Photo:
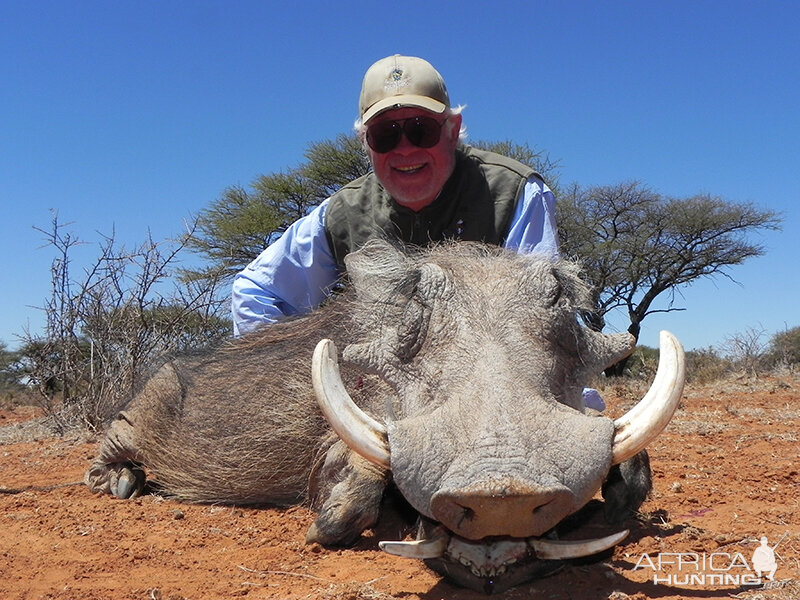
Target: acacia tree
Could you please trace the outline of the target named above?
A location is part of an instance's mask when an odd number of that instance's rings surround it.
[[[764,253],[764,247],[747,239],[749,233],[779,229],[781,220],[775,211],[758,209],[750,203],[736,203],[706,194],[680,199],[661,196],[637,182],[609,186],[586,188],[574,185],[559,198],[557,213],[562,253],[578,259],[584,264],[587,277],[594,286],[594,311],[585,316],[588,325],[600,332],[605,325],[605,315],[616,307],[626,308],[630,322],[628,331],[638,339],[642,321],[650,314],[684,309],[674,306],[677,289],[700,278],[720,275],[731,278],[729,268]],[[654,308],[654,301],[664,293],[669,295],[668,308]]]
[[[371,165],[360,140],[355,134],[347,135],[341,134],[334,140],[325,140],[311,144],[305,153],[305,161],[298,169],[302,177],[310,183],[314,190],[314,205],[319,203],[346,184],[368,173],[371,169]]]

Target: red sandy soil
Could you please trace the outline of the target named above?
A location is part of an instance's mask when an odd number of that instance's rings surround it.
[[[333,550],[303,543],[314,514],[305,508],[267,509],[188,505],[150,495],[128,502],[91,494],[84,486],[46,487],[80,480],[97,449],[97,439],[63,437],[0,445],[0,599],[161,600],[248,598],[359,600],[473,600],[487,596],[451,586],[419,562],[383,555],[376,542],[402,534],[391,526],[366,534],[353,549]],[[727,381],[688,389],[678,413],[663,435],[649,447],[655,490],[637,518],[626,524],[631,534],[612,552],[591,561],[569,565],[553,576],[497,594],[499,598],[654,600],[735,598],[755,600],[800,598],[800,518],[799,495],[800,378],[789,375],[783,378]],[[755,576],[747,567],[762,535],[775,545],[778,567],[774,580],[763,585],[720,584],[709,578],[689,586],[665,577],[716,573]],[[716,571],[666,565],[658,573],[649,566],[660,558],[674,562],[678,553],[714,559]],[[614,417],[634,401],[629,391],[610,385],[602,391]],[[30,408],[0,410],[0,427],[18,427],[15,423],[36,416]]]

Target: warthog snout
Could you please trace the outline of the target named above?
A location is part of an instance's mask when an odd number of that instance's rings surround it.
[[[569,513],[569,508],[573,503],[573,495],[566,487],[557,485],[545,486],[512,481],[507,479],[475,482],[467,487],[443,489],[433,495],[431,505],[433,517],[459,536],[475,541],[490,536],[507,536],[521,538],[541,535],[551,527],[552,523],[559,521]]]

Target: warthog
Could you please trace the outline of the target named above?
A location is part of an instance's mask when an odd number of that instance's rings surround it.
[[[385,242],[373,242],[346,258],[350,286],[312,314],[267,327],[209,352],[172,360],[160,368],[112,424],[85,479],[91,489],[127,498],[142,492],[145,467],[165,492],[185,501],[248,504],[307,502],[319,513],[306,538],[326,545],[350,544],[378,521],[383,495],[398,492],[419,516],[417,540],[380,542],[389,553],[427,560],[428,565],[459,584],[486,591],[498,591],[553,570],[565,559],[597,553],[617,544],[628,532],[577,542],[558,541],[553,534],[561,521],[585,505],[602,487],[608,520],[619,521],[637,508],[650,490],[650,471],[644,447],[668,423],[680,397],[683,381],[683,353],[674,337],[662,332],[661,364],[651,391],[627,415],[613,421],[583,407],[582,390],[591,377],[631,352],[635,340],[627,334],[606,335],[582,328],[576,315],[589,307],[589,293],[574,264],[473,244],[450,244],[422,251],[402,251]],[[339,371],[336,347],[343,348],[344,367]]]

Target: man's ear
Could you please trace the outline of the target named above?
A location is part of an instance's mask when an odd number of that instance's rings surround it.
[[[450,127],[449,134],[451,142],[458,143],[459,135],[461,130],[462,118],[462,114],[456,114],[449,117]]]

